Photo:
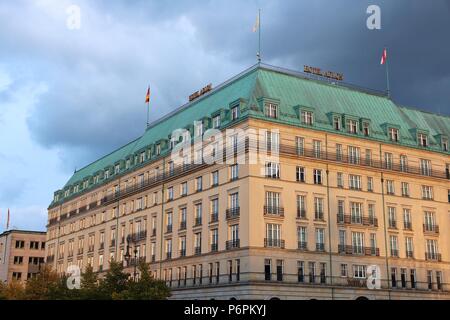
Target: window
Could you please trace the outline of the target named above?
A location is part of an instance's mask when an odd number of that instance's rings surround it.
[[[314,169],[314,184],[322,184],[322,170],[316,169]]]
[[[339,230],[339,252],[345,252],[346,240],[346,231],[344,230]]]
[[[322,228],[316,228],[316,247],[316,251],[325,251],[325,230]]]
[[[270,223],[266,224],[266,237],[265,246],[268,247],[282,247],[281,232],[281,225],[279,224],[275,224]]]
[[[362,203],[356,202],[350,202],[351,214],[351,219],[352,223],[357,224],[361,224],[362,222]]]
[[[360,162],[360,149],[356,147],[350,146],[348,148],[349,163],[354,164],[359,164]]]
[[[159,144],[156,144],[156,154],[157,156],[161,154],[161,144],[157,143]]]
[[[239,106],[236,106],[231,109],[231,120],[233,121],[239,118]]]
[[[231,180],[237,180],[239,177],[239,169],[238,164],[233,164],[232,166],[231,164],[230,170]]]
[[[370,149],[366,149],[365,152],[365,161],[367,166],[372,166],[372,153]]]
[[[394,142],[398,142],[399,140],[399,130],[395,128],[389,128],[389,136],[390,140]]]
[[[352,120],[351,119],[347,120],[347,125],[348,133],[355,134],[357,134],[358,130],[358,124],[356,120]]]
[[[324,220],[324,215],[323,211],[324,207],[324,200],[325,199],[316,197],[314,198],[315,212],[315,220]]]
[[[422,198],[426,200],[432,200],[433,198],[433,187],[431,186],[427,186],[423,185],[421,186],[422,194]]]
[[[303,283],[305,280],[305,268],[304,261],[297,261],[297,266],[298,282]]]
[[[396,236],[391,235],[390,238],[390,244],[391,256],[393,257],[397,257],[399,256],[398,249],[398,237]]]
[[[265,106],[265,115],[266,117],[275,118],[275,119],[278,118],[278,107],[276,104],[270,103],[266,103]]]
[[[366,278],[366,266],[362,265],[353,265],[353,277],[356,278],[362,279]]]
[[[363,122],[363,132],[364,136],[369,136],[370,134],[370,124],[367,122]]]
[[[306,219],[306,203],[305,205],[306,197],[303,195],[297,195],[297,218],[302,219]]]
[[[341,277],[348,277],[348,265],[346,264],[341,264],[340,267],[340,273]]]
[[[435,276],[436,274],[436,282],[437,288],[438,290],[442,290],[442,272],[440,271],[436,271]]]
[[[364,252],[364,233],[360,232],[352,232],[352,245],[353,253],[356,254],[363,254]]]
[[[276,271],[277,281],[283,281],[283,260],[277,260],[277,267]]]
[[[391,286],[394,288],[398,287],[397,286],[397,268],[393,267],[391,269]]]
[[[195,225],[201,225],[202,213],[202,204],[200,203],[196,204],[195,205]]]
[[[14,256],[14,263],[15,265],[19,265],[23,264],[23,257],[21,256]]]
[[[210,203],[211,211],[211,215],[212,215],[211,219],[212,221],[210,222],[214,222],[218,220],[219,206],[219,201],[216,197],[215,199],[212,199]]]
[[[202,190],[202,176],[198,177],[195,180],[196,187],[196,191],[198,192]]]
[[[181,190],[180,195],[182,196],[186,196],[188,193],[188,186],[187,182],[183,182],[182,184],[181,182]]]
[[[439,260],[438,257],[438,251],[437,242],[436,240],[428,239],[426,241],[426,260]]]
[[[232,241],[233,245],[233,247],[237,247],[238,246],[239,236],[239,225],[237,224],[235,224],[230,226],[229,231],[230,240]]]
[[[403,210],[403,214],[404,228],[406,230],[412,230],[412,223],[411,214],[411,210],[409,209],[404,208]]]
[[[214,186],[218,186],[219,182],[219,171],[216,171],[212,172],[211,180],[212,178],[211,185]]]
[[[429,160],[424,159],[420,159],[420,171],[422,175],[431,176],[431,161]]]
[[[344,186],[343,178],[343,174],[342,172],[338,172],[337,175],[337,187],[339,188],[343,188]]]
[[[386,151],[385,156],[385,169],[392,170],[393,168],[393,157],[392,153],[387,153]]]
[[[387,192],[388,195],[394,195],[395,193],[394,185],[394,181],[392,180],[386,180],[386,184]]]
[[[298,249],[301,250],[307,250],[307,228],[303,226],[299,226],[297,229],[298,245]]]
[[[279,151],[279,133],[277,132],[266,131],[266,147],[267,151]]]
[[[304,124],[309,125],[313,125],[313,113],[309,111],[302,111],[301,114],[301,122]]]
[[[18,249],[23,249],[25,246],[25,241],[21,240],[16,240],[15,244],[15,248]]]
[[[264,262],[264,269],[265,279],[266,281],[270,281],[271,279],[271,259],[265,259]]]
[[[302,156],[304,155],[304,139],[303,137],[299,137],[297,136],[295,140],[296,142],[296,151],[297,155]]]
[[[389,226],[389,228],[397,228],[396,221],[396,208],[394,207],[388,207]]]
[[[202,241],[201,236],[201,232],[199,232],[194,234],[194,239],[195,253],[196,255],[201,254],[201,243]]]
[[[217,228],[211,230],[211,251],[217,251],[218,249],[218,239],[219,235],[218,230]]]
[[[405,155],[401,155],[400,158],[400,170],[403,172],[408,172],[408,165],[407,156]]]
[[[373,177],[367,177],[367,191],[372,192],[373,192]]]
[[[401,183],[402,195],[404,197],[409,197],[410,195],[409,187],[409,183],[405,182],[403,182]]]
[[[343,149],[341,144],[336,144],[336,160],[338,161],[342,161],[343,159]]]
[[[203,134],[204,125],[203,127],[203,121],[195,121],[195,136],[197,137],[201,137]]]
[[[406,257],[409,258],[413,258],[414,254],[413,253],[414,250],[413,239],[412,237],[406,237],[405,239]]]
[[[309,273],[309,281],[310,283],[314,283],[315,282],[316,274],[316,263],[314,262],[310,262],[308,263]]]
[[[233,210],[237,210],[235,209],[239,208],[239,193],[237,192],[230,194],[229,198],[230,204],[230,208]]]
[[[213,119],[213,128],[216,129],[220,128],[221,124],[221,119],[220,115],[216,115],[218,116],[214,116]]]
[[[139,162],[142,163],[145,161],[145,151],[141,152],[140,155]]]
[[[299,182],[305,182],[305,168],[303,167],[296,167],[296,181]]]
[[[267,191],[265,196],[266,208],[265,212],[269,214],[279,214],[280,204],[280,193],[276,192]]]
[[[168,201],[172,201],[174,198],[174,191],[172,186],[170,187],[169,187],[167,191],[168,191],[167,195],[167,199]]]
[[[270,162],[266,162],[265,168],[266,174],[266,178],[271,178],[276,179],[280,178],[280,168],[279,163]]]
[[[341,117],[339,116],[334,116],[333,119],[333,125],[335,130],[341,130]]]
[[[314,157],[319,158],[321,157],[321,141],[317,140],[313,140]]]
[[[349,175],[349,188],[352,189],[356,190],[360,190],[362,189],[361,176],[357,175]]]
[[[425,211],[424,214],[424,230],[434,232],[436,229],[436,222],[435,215],[433,212]]]
[[[411,288],[416,288],[416,270],[414,269],[410,269],[410,274]]]
[[[420,133],[418,135],[418,141],[419,145],[423,147],[427,147],[428,145],[428,138],[426,134]]]

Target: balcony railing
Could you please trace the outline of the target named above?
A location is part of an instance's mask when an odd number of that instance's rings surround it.
[[[284,249],[285,247],[285,241],[281,239],[264,238],[264,247],[269,247],[280,248]]]
[[[428,224],[423,224],[423,231],[429,233],[434,233],[439,234],[439,227],[438,225]]]
[[[202,217],[196,217],[194,223],[194,227],[201,226],[202,224]]]
[[[116,240],[114,239],[113,238],[110,242],[110,247],[115,247],[116,245]]]
[[[357,216],[351,215],[337,214],[337,222],[341,224],[349,224],[358,225],[371,226],[378,227],[378,219],[374,217]]]
[[[230,250],[232,249],[239,248],[240,246],[240,239],[233,239],[235,240],[230,240],[226,241],[226,250]]]
[[[186,249],[181,249],[179,253],[180,258],[181,257],[185,257],[186,255]]]
[[[426,252],[425,255],[425,259],[429,261],[439,261],[440,263],[441,259],[441,255],[440,253]]]
[[[397,229],[397,222],[398,221],[394,220],[389,219],[389,228],[393,229]]]
[[[133,266],[137,265],[136,266],[140,264],[141,262],[145,262],[146,261],[146,257],[144,256],[140,256],[142,257],[131,257],[128,261],[128,266]]]
[[[211,252],[217,252],[218,250],[218,244],[216,243],[212,243],[211,246]]]
[[[404,230],[408,230],[411,231],[412,229],[412,223],[407,221],[404,221]]]
[[[304,251],[308,250],[307,249],[307,242],[305,242],[299,241],[298,244],[298,249]]]
[[[49,255],[48,257],[47,255],[46,262],[48,263],[52,263],[54,261],[55,257],[55,255]]]
[[[324,252],[325,250],[325,244],[323,243],[316,243],[316,251],[320,252]]]
[[[408,251],[407,249],[406,253],[406,257],[409,258],[414,258],[414,254],[413,251]]]
[[[234,207],[236,208],[232,208],[226,209],[226,219],[228,220],[238,218],[240,215],[240,207]]]
[[[156,257],[153,253],[153,255],[151,255],[151,262],[155,262],[156,261]]]
[[[145,229],[144,231],[140,231],[132,234],[127,237],[127,241],[129,241],[136,242],[145,240],[147,237],[147,232]]]
[[[156,236],[156,228],[153,228],[152,231],[151,237],[152,235],[152,237]]]
[[[399,250],[397,249],[391,249],[391,257],[399,257]]]
[[[283,207],[275,206],[264,206],[264,215],[273,215],[277,216],[284,217],[284,209]]]
[[[168,225],[166,227],[166,233],[171,233],[172,231],[172,224]]]
[[[169,251],[167,252],[166,253],[166,259],[171,259],[172,257],[172,253],[173,252]]]
[[[297,209],[297,219],[307,219],[306,216],[306,210],[304,209]]]
[[[180,223],[179,230],[185,230],[186,228],[186,221],[181,221]]]
[[[216,212],[215,214],[211,214],[210,217],[210,223],[214,223],[218,222],[218,215]]]
[[[194,254],[196,255],[200,255],[201,253],[201,247],[195,247],[194,250]]]
[[[338,248],[338,252],[340,253],[352,255],[358,255],[375,256],[379,256],[380,254],[379,248],[371,247],[354,246],[350,245],[339,245]]]

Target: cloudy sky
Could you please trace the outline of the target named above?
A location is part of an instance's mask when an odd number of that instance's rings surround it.
[[[262,62],[299,70],[306,64],[344,73],[347,82],[381,90],[385,89],[384,69],[379,64],[382,48],[388,45],[393,99],[398,103],[445,114],[450,114],[450,0],[398,0],[394,1],[362,0],[266,1],[260,0],[144,1],[30,0],[0,1],[0,231],[5,229],[7,208],[11,208],[11,227],[45,230],[46,209],[52,198],[53,191],[63,186],[74,170],[142,134],[145,126],[146,110],[143,102],[147,85],[152,87],[151,121],[185,103],[189,94],[208,83],[218,84],[256,62],[257,36],[251,32],[258,8],[262,8]],[[373,3],[381,8],[381,30],[370,30],[366,27],[367,7]],[[80,10],[80,29],[69,28],[71,15],[66,9],[75,4]]]

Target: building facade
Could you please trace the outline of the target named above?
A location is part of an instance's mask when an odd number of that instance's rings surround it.
[[[83,268],[90,263],[99,272],[106,271],[111,259],[122,261],[131,272],[138,259],[148,262],[155,277],[165,280],[171,288],[173,299],[449,299],[450,255],[450,156],[449,152],[450,118],[396,105],[392,100],[381,94],[311,79],[300,73],[262,65],[256,65],[149,126],[143,136],[77,171],[62,189],[57,191],[50,206],[47,236],[47,261],[59,272],[64,272],[71,263]],[[132,257],[125,261],[127,250]],[[176,162],[175,154],[184,160]]]
[[[37,274],[41,265],[44,264],[45,258],[45,248],[46,232],[15,230],[9,230],[0,234],[0,281],[6,283],[15,280],[24,282]]]

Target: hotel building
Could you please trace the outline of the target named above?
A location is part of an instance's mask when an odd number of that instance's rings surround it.
[[[45,246],[46,232],[15,230],[9,230],[0,234],[0,282],[7,283],[13,280],[21,281],[23,282],[34,276],[39,272],[41,264],[44,264],[45,256]]]
[[[90,263],[98,273],[107,271],[110,259],[121,260],[131,273],[138,259],[148,262],[155,277],[165,280],[172,290],[173,299],[450,299],[450,155],[449,151],[450,117],[400,106],[383,94],[342,84],[314,79],[302,73],[258,64],[211,90],[203,90],[191,96],[190,102],[150,125],[142,136],[74,173],[65,186],[56,192],[48,209],[47,260],[61,274],[73,263],[83,268]],[[192,145],[192,162],[179,164],[173,160],[172,151],[183,142],[202,140],[203,152]],[[209,136],[213,129],[235,131],[223,139],[223,146]],[[192,163],[207,152],[220,160],[235,152],[238,156],[226,157],[228,161]],[[252,164],[250,154],[256,150],[268,156]],[[183,128],[181,140],[173,131]],[[245,137],[237,129],[252,133]],[[126,248],[132,257],[125,261]],[[243,154],[245,161],[237,161]]]

